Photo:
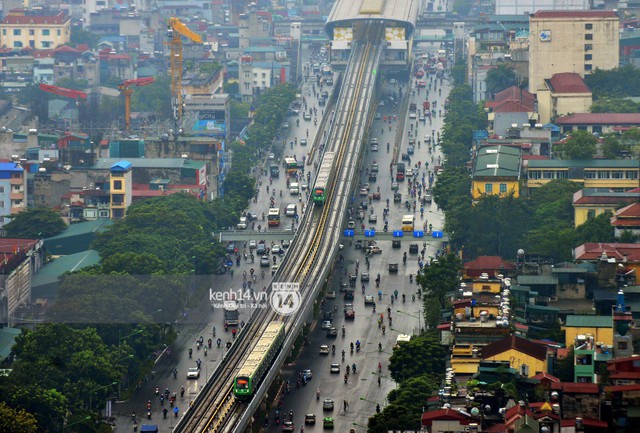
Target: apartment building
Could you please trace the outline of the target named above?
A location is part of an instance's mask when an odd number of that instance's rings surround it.
[[[70,42],[70,17],[61,11],[16,9],[9,12],[0,25],[0,45],[9,48],[24,48],[29,47],[35,49],[51,49]]]

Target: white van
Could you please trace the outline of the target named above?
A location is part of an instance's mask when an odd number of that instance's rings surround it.
[[[297,213],[297,205],[292,203],[292,204],[287,205],[285,212],[285,215],[288,217],[294,217]]]
[[[240,217],[240,220],[238,224],[237,225],[237,229],[243,230],[247,228],[247,218],[245,217]]]
[[[297,195],[300,193],[299,184],[296,182],[292,182],[289,187],[289,191],[291,195]]]

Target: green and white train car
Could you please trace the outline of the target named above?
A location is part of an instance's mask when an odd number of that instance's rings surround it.
[[[241,400],[247,400],[252,398],[254,392],[258,387],[265,374],[271,365],[271,363],[280,349],[285,337],[284,323],[274,321],[268,324],[265,330],[250,354],[245,360],[234,381],[234,393],[236,397]]]

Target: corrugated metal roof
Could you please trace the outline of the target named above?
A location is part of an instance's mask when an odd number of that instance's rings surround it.
[[[207,163],[203,161],[195,161],[187,159],[177,158],[129,158],[128,160],[133,168],[172,168],[176,169],[187,168],[200,168]],[[118,158],[102,158],[97,160],[92,169],[103,170],[109,170],[114,163],[115,163],[121,160]]]
[[[568,315],[566,319],[566,327],[575,327],[598,328],[611,328],[613,323],[612,316],[581,315]]]
[[[638,169],[640,166],[640,162],[637,160],[623,159],[618,160],[608,159],[576,160],[560,160],[556,159],[552,160],[539,160],[529,160],[528,165],[528,169],[560,168],[633,168]]]
[[[109,225],[114,224],[112,220],[106,218],[102,218],[94,221],[87,221],[69,225],[62,233],[44,240],[45,246],[49,243],[62,239],[88,233],[96,233],[105,230]]]
[[[520,151],[518,148],[509,146],[485,146],[480,149],[475,162],[473,178],[480,177],[510,177],[519,178],[520,172]]]
[[[417,19],[418,9],[418,3],[412,0],[384,0],[380,1],[364,0],[339,0],[335,2],[325,25],[325,32],[330,35],[334,27],[344,26],[351,27],[352,21],[369,20],[374,19],[387,21],[392,24],[398,27],[402,26],[406,28],[406,38],[409,39],[415,31],[415,24]]]
[[[46,264],[39,272],[32,277],[32,287],[35,288],[46,285],[56,283],[59,277],[66,272],[70,272],[94,265],[99,263],[100,259],[99,253],[94,250],[88,250],[83,252],[59,257],[51,262]]]

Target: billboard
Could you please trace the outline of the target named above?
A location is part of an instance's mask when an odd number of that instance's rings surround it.
[[[199,111],[192,130],[198,135],[217,136],[224,136],[226,132],[225,114],[224,111]]]

